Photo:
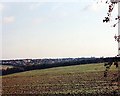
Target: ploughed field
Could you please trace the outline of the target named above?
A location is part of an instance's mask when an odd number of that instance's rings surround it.
[[[98,64],[94,64],[78,65],[72,66],[60,67],[45,69],[35,70],[8,75],[2,77],[2,94],[6,96],[7,95],[16,96],[22,94],[22,95],[33,94],[33,96],[52,96],[57,95],[62,96],[60,95],[73,96],[87,96],[85,95],[92,96],[100,96],[104,95],[105,96],[109,96],[113,95],[114,96],[118,96],[118,89],[117,82],[111,82],[113,79],[116,73],[117,72],[115,67],[113,65],[111,70],[108,74],[108,76],[106,79],[104,76],[104,70],[105,70],[103,62]]]

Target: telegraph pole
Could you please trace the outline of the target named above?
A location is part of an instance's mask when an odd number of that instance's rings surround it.
[[[118,34],[119,38],[118,47],[118,55],[120,58],[120,23],[118,23]],[[118,14],[120,17],[120,3],[118,3]]]
[[[115,35],[114,37],[116,42],[117,41],[118,42],[118,55],[117,56],[120,57],[120,23],[118,23],[118,36]],[[120,3],[118,3],[118,16],[120,16]],[[117,19],[120,20],[120,19]],[[120,18],[120,17],[119,18]],[[118,22],[119,22],[119,21]]]
[[[117,40],[118,43],[118,55],[116,56],[120,57],[120,29],[119,28],[120,24],[118,24],[118,36],[115,35],[114,37],[116,42]]]

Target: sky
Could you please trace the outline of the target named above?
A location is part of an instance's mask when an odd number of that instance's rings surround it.
[[[114,35],[118,33],[117,28],[110,27],[114,24],[114,16],[117,16],[117,5],[115,8],[113,13],[112,14],[112,20],[111,22],[107,24],[102,22],[104,18],[107,14],[108,5],[104,3],[97,3],[97,1],[93,0],[66,0],[62,1],[58,0],[47,0],[45,1],[41,0],[41,2],[22,2],[18,0],[20,2],[14,2],[16,1],[12,2],[0,2],[0,25],[2,25],[0,28],[2,32],[1,31],[0,38],[1,36],[1,41],[0,43],[2,47],[0,48],[2,55],[1,53],[1,58],[4,59],[10,59],[33,58],[53,58],[86,57],[100,57],[113,56],[117,55],[117,43],[114,39]]]

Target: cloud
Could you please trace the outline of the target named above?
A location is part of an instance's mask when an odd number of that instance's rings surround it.
[[[51,10],[54,11],[64,8],[62,7],[64,6],[63,3],[55,3],[52,7],[51,5]]]
[[[83,8],[84,11],[88,11],[86,10],[90,11],[94,11],[94,12],[106,10],[107,6],[105,3],[93,3],[90,5],[88,5]]]
[[[1,13],[4,9],[5,7],[1,2],[0,4],[0,11]]]
[[[34,3],[30,5],[29,8],[31,11],[36,10],[38,8],[40,8],[38,7],[42,5],[42,3]]]
[[[42,23],[42,22],[45,20],[40,18],[36,18],[32,20],[32,24],[34,24],[34,25]]]
[[[68,16],[68,14],[67,10],[63,9],[65,8],[59,8],[61,9],[52,10],[50,15],[49,13],[49,17],[52,18],[63,18],[67,16]]]
[[[93,11],[98,11],[102,9],[99,7],[102,7],[98,4],[93,4],[88,8]]]
[[[7,17],[3,17],[3,23],[5,24],[9,24],[14,22],[15,21],[15,17],[13,16],[9,16]]]
[[[64,7],[66,6],[61,3],[58,3],[58,4],[51,6],[51,12],[49,16],[51,17],[49,18],[55,18],[59,19],[62,18],[60,19],[65,18],[71,13],[69,13],[69,9],[66,7]]]
[[[1,0],[1,2],[26,2],[24,3],[29,2],[36,2],[34,3],[39,2],[79,2],[79,0]]]

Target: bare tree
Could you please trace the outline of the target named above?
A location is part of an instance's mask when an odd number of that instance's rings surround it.
[[[113,63],[113,65],[115,65],[118,70],[118,71],[115,78],[113,79],[115,80],[111,80],[117,82],[118,88],[119,91],[120,81],[120,65],[118,64],[120,64],[119,60],[116,61],[108,62],[103,65],[106,67],[106,68],[104,72],[104,77],[107,77],[108,71]],[[120,0],[106,0],[105,3],[108,4],[108,10],[107,15],[103,20],[104,23],[107,23],[111,21],[112,12],[114,11],[114,7],[118,4],[118,6],[119,8],[119,4]],[[114,37],[115,39],[118,43],[118,55],[117,55],[119,59],[120,55],[120,30],[118,30],[118,36],[115,35]],[[120,9],[118,8],[118,14],[115,19],[116,23],[112,25],[114,26],[112,27],[116,27],[117,24],[119,28],[120,20],[120,14],[119,13]],[[103,0],[100,1],[102,2]]]
[[[108,0],[104,3],[108,4],[108,8],[109,6],[108,10],[107,15],[104,19],[103,22],[107,22],[106,23],[110,22],[111,17],[113,9],[114,9],[115,5],[119,3],[120,1],[120,0]],[[120,15],[116,16],[115,20],[117,20],[117,24],[116,22],[113,26],[114,28],[120,21],[120,16],[118,16]]]

